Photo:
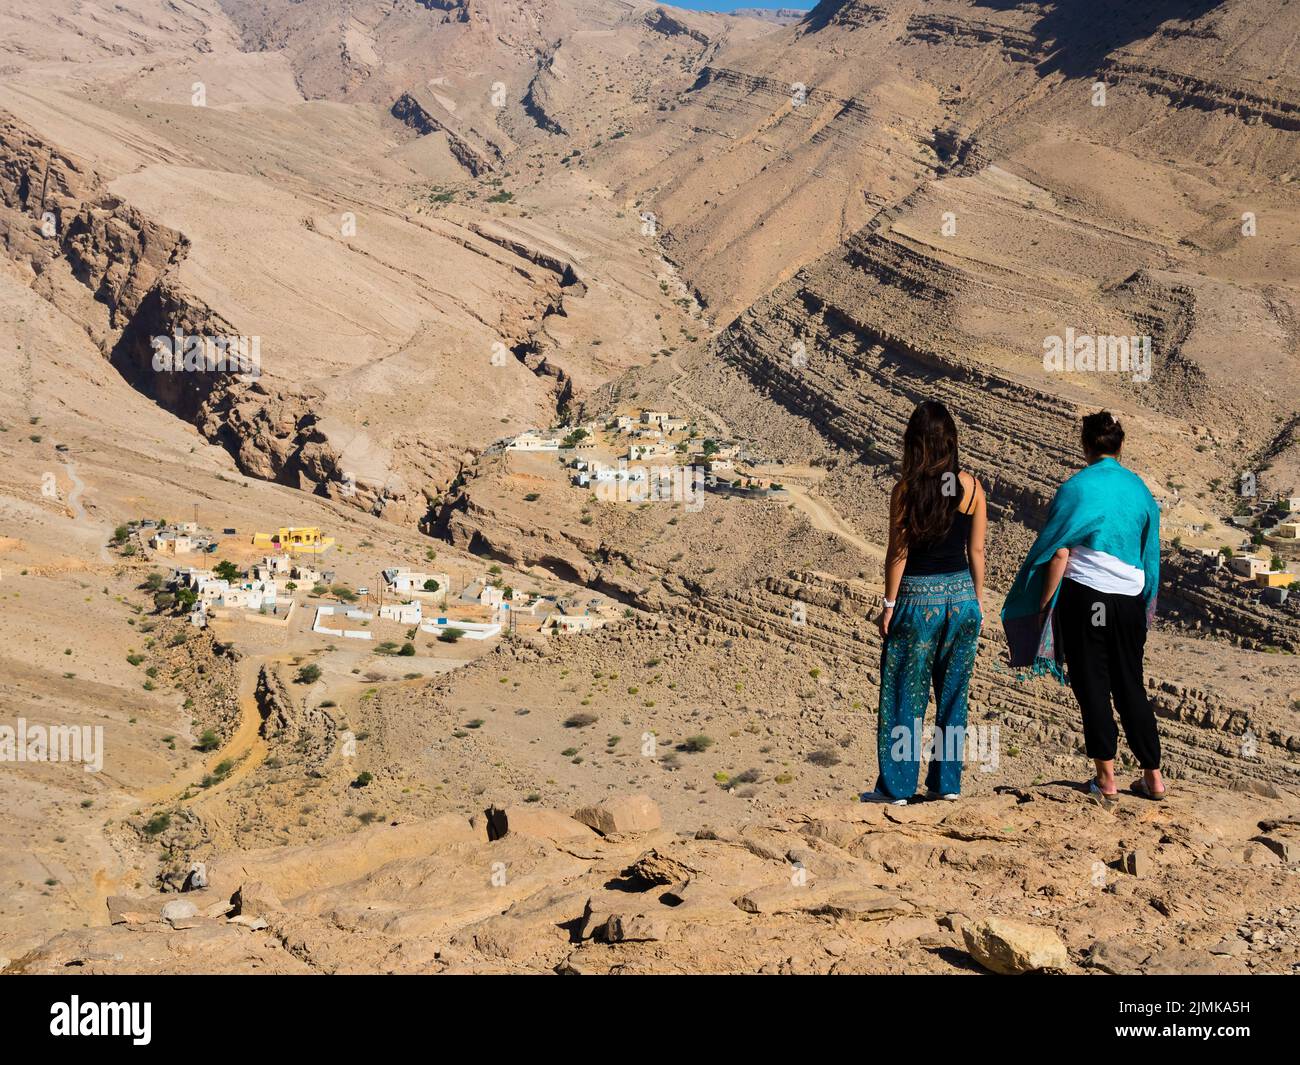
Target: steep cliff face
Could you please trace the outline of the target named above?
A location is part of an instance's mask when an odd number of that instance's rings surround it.
[[[403,92],[391,107],[391,114],[422,136],[438,132],[445,135],[449,149],[456,160],[474,178],[497,171],[503,159],[503,152],[500,146],[471,127],[463,127],[449,111],[434,99],[426,98],[422,101],[417,93]]]
[[[11,258],[26,263],[38,278],[59,259],[107,310],[110,326],[123,329],[169,268],[187,252],[187,242],[181,234],[147,219],[137,210],[105,191],[96,172],[48,145],[10,116],[0,116],[0,200],[5,248]]]
[[[59,300],[58,287],[52,275],[61,270],[84,286],[103,310],[103,320],[84,323],[116,371],[170,413],[195,425],[207,438],[227,448],[243,471],[259,478],[302,486],[304,482],[344,482],[338,456],[317,429],[312,392],[266,382],[249,373],[198,370],[171,372],[156,368],[157,338],[238,337],[241,329],[182,288],[175,271],[190,247],[184,235],[158,223],[105,190],[96,172],[45,143],[10,117],[0,124],[0,236],[10,257],[31,267],[33,286]],[[364,507],[372,503],[358,492],[353,501]]]
[[[586,299],[591,269],[571,245],[521,220],[464,212],[426,227],[397,212],[375,218],[369,240],[341,243],[312,217],[282,222],[280,234],[263,238],[267,283],[238,291],[255,260],[239,227],[238,193],[227,210],[181,212],[176,218],[201,233],[201,255],[178,227],[163,225],[147,209],[170,211],[177,184],[195,181],[192,170],[143,184],[158,197],[139,196],[140,175],[131,175],[126,191],[145,206],[135,206],[90,168],[11,118],[0,131],[0,204],[6,253],[29,268],[33,286],[88,331],[115,370],[140,391],[229,451],[243,471],[413,526],[427,517],[431,501],[453,481],[466,458],[507,431],[550,420],[600,368],[574,363],[551,331],[574,310],[610,298]],[[283,253],[287,242],[313,281],[287,280],[293,269]],[[279,307],[270,292],[286,283],[304,297]],[[186,353],[181,367],[159,366],[160,348]],[[318,350],[326,338],[333,340],[333,363]],[[227,344],[230,367],[210,365],[224,351]],[[365,303],[378,290],[383,301],[372,312]],[[358,337],[353,305],[367,318]],[[623,312],[598,304],[596,316]],[[285,311],[298,331],[285,333]],[[282,218],[296,203],[277,203]],[[463,288],[448,296],[453,276]]]

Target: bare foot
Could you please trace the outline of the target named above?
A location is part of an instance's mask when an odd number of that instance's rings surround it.
[[[1165,788],[1160,770],[1143,770],[1142,780],[1134,782],[1133,790],[1142,790],[1152,797],[1164,796]]]

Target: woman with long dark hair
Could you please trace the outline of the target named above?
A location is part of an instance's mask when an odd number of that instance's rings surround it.
[[[930,798],[958,799],[963,765],[969,684],[982,618],[980,603],[984,580],[984,543],[987,524],[986,495],[976,477],[960,469],[956,425],[943,403],[928,400],[916,406],[904,434],[901,476],[891,495],[889,539],[885,568],[885,596],[879,627],[883,641],[881,665],[878,734],[879,776],[875,791],[862,798],[904,806],[916,793],[922,750],[922,730],[932,687],[936,698],[936,722],[925,786]]]
[[[1144,684],[1144,651],[1147,632],[1154,615],[1159,581],[1160,509],[1142,479],[1119,462],[1125,435],[1122,425],[1107,411],[1084,416],[1080,441],[1087,465],[1061,485],[1054,497],[1045,527],[1024,562],[1002,612],[1012,665],[1063,676],[1062,664],[1081,708],[1086,749],[1095,762],[1095,774],[1088,787],[1094,800],[1108,807],[1118,800],[1114,764],[1117,748],[1116,711],[1143,775],[1129,787],[1134,795],[1161,802],[1165,797],[1157,723]]]

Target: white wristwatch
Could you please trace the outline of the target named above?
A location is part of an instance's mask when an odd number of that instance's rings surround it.
[[[897,601],[882,597],[883,605],[885,609],[893,609],[896,607]]]

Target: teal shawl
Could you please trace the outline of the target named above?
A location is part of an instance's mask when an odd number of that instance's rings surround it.
[[[1108,456],[1084,468],[1059,486],[1045,525],[1021,567],[1001,613],[1013,668],[1030,668],[1034,674],[1051,673],[1063,681],[1062,659],[1055,630],[1054,613],[1060,590],[1058,586],[1045,619],[1040,619],[1040,602],[1048,563],[1058,549],[1084,546],[1107,553],[1145,572],[1144,597],[1149,625],[1154,614],[1159,578],[1159,508],[1142,479]]]

